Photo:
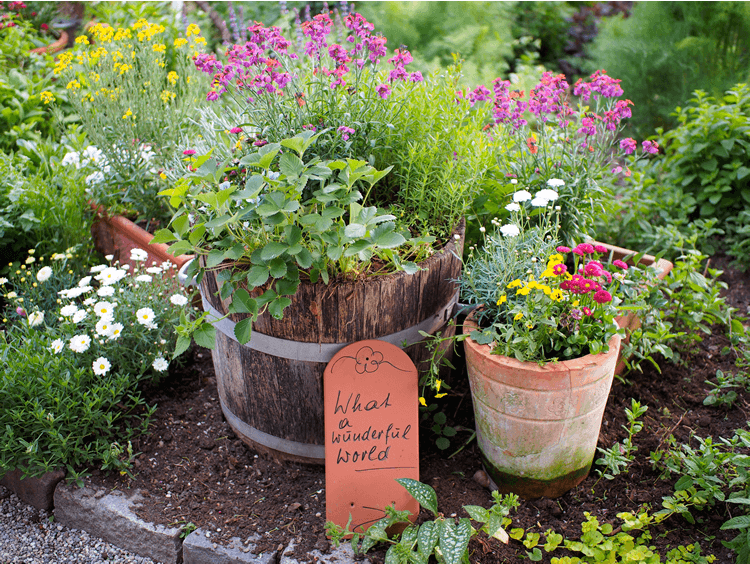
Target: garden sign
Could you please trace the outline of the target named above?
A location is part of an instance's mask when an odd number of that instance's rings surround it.
[[[378,340],[367,340],[350,344],[337,353],[326,367],[324,378],[326,499],[326,519],[342,527],[346,526],[351,514],[350,531],[361,532],[385,516],[384,507],[394,505],[397,510],[409,510],[416,519],[420,506],[395,479],[400,478],[419,480],[418,410],[417,369],[406,353],[395,345]]]

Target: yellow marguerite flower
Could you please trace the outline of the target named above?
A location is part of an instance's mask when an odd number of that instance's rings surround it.
[[[523,314],[522,312],[518,312],[514,317],[514,321],[517,321],[523,318]]]
[[[518,278],[507,285],[508,288],[514,288],[522,286],[523,284]]]
[[[507,299],[507,295],[504,294],[498,299],[497,304],[498,306],[503,305],[501,304],[506,303]]]
[[[46,90],[42,92],[41,92],[40,96],[41,100],[44,104],[48,104],[55,101],[55,98],[51,91]]]
[[[128,108],[126,112],[124,113],[122,117],[123,119],[127,119],[129,117],[133,116],[133,114],[131,110],[131,108]]]
[[[520,288],[516,291],[516,295],[521,295],[525,296],[529,294],[532,288],[528,285],[521,288]]]

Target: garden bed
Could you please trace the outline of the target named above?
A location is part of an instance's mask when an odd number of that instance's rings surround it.
[[[281,465],[258,456],[236,438],[221,414],[209,350],[195,348],[184,368],[174,372],[157,388],[146,390],[146,398],[159,406],[149,433],[133,445],[138,455],[133,470],[135,478],[95,473],[90,479],[95,485],[124,490],[138,488],[147,492],[149,503],[145,503],[138,516],[147,521],[175,526],[190,523],[210,532],[215,543],[260,534],[257,552],[274,550],[295,541],[297,558],[303,558],[314,548],[325,550],[329,544],[324,534],[325,514],[325,475],[322,468],[293,464]],[[598,446],[608,448],[625,438],[626,412],[633,398],[648,406],[642,431],[633,439],[638,450],[628,472],[607,481],[593,473],[580,485],[557,500],[523,501],[517,511],[511,513],[513,526],[542,533],[550,528],[570,539],[579,538],[585,511],[616,528],[622,523],[615,515],[623,511],[635,512],[642,504],[650,504],[652,513],[661,508],[662,496],[674,495],[673,480],[659,480],[659,472],[652,469],[649,453],[663,446],[671,433],[679,443],[696,444],[691,435],[731,438],[736,429],[746,428],[750,409],[750,395],[743,391],[732,409],[703,406],[709,388],[703,381],[715,378],[717,368],[732,373],[734,364],[720,352],[727,340],[717,332],[703,341],[700,352],[689,358],[687,368],[662,361],[662,374],[644,364],[644,372],[628,375],[629,384],[615,380],[605,414]],[[450,460],[437,450],[426,426],[421,433],[421,479],[437,490],[439,510],[446,515],[466,516],[461,506],[471,504],[490,507],[491,494],[472,478],[482,466],[475,440]],[[735,531],[720,531],[720,525],[732,517],[723,510],[693,511],[699,521],[694,525],[675,515],[661,525],[651,527],[652,541],[663,557],[671,547],[700,542],[702,554],[716,554],[718,562],[731,562],[734,555],[719,542],[733,538]],[[471,561],[488,564],[510,561],[526,556],[526,548],[516,540],[507,545],[481,535],[470,544]],[[455,385],[444,410],[454,424],[473,429],[471,398],[465,378],[454,378]],[[722,278],[729,284],[728,303],[744,315],[749,308],[750,275],[727,268]],[[471,433],[460,431],[447,452],[455,451]],[[384,551],[374,553],[376,561],[382,561]]]

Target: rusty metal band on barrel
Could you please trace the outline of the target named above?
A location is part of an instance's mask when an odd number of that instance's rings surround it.
[[[244,346],[266,354],[292,360],[327,363],[332,359],[335,354],[349,343],[317,343],[292,341],[263,334],[253,331],[250,340]],[[454,307],[458,300],[458,292],[456,292],[449,302],[437,313],[418,324],[389,335],[373,337],[375,339],[385,341],[400,347],[405,342],[410,345],[423,340],[420,331],[432,333],[441,327],[452,315]],[[227,318],[213,322],[214,327],[231,339],[237,341],[234,331],[235,322]],[[203,309],[216,318],[223,318],[222,314],[212,306],[201,292]]]

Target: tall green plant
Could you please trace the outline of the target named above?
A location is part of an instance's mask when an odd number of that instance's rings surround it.
[[[605,20],[597,37],[588,51],[591,58],[590,69],[606,68],[611,74],[622,78],[622,85],[639,111],[630,123],[639,135],[647,135],[656,127],[669,128],[677,123],[670,116],[672,109],[699,87],[718,96],[733,84],[748,79],[748,62],[750,58],[750,4],[742,2],[637,2],[629,18],[618,17]]]

